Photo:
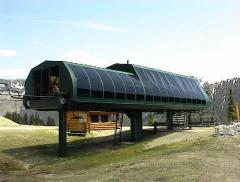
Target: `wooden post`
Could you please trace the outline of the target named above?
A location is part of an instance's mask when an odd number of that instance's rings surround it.
[[[66,113],[64,109],[60,109],[62,110],[59,110],[59,138],[58,151],[59,157],[66,157],[67,153],[67,149],[66,132]]]

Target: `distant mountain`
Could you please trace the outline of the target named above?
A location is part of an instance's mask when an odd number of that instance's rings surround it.
[[[234,100],[234,101],[240,105],[240,78],[232,78],[234,79],[230,79],[219,82],[216,82],[212,84],[207,83],[209,82],[204,83],[203,87],[209,96],[211,100],[212,105],[210,109],[211,110],[216,112],[217,119],[220,123],[221,122],[227,121],[227,119],[228,101],[230,89],[232,89]]]
[[[25,83],[25,79],[1,79],[0,77],[0,83],[8,83],[12,81],[13,81],[21,83]]]

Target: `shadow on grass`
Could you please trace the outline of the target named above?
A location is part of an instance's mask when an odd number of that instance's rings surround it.
[[[79,140],[71,141],[67,142],[67,158],[72,158],[83,155],[93,155],[97,153],[103,152],[107,152],[109,150],[116,150],[132,146],[140,142],[130,142],[131,134],[129,130],[122,132],[122,142],[118,142],[114,144],[114,135],[105,136],[101,137],[93,137],[91,138],[79,137]],[[33,146],[23,147],[4,150],[1,151],[15,158],[26,162],[33,163],[39,163],[58,158],[58,142],[53,144],[35,145]],[[153,133],[153,128],[143,129],[143,142],[146,142],[152,139],[162,137],[170,134],[176,131],[169,131],[164,128],[159,128],[156,135]],[[69,139],[72,136],[68,136]]]

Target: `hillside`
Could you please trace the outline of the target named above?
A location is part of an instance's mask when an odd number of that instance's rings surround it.
[[[0,117],[0,127],[15,127],[20,125],[12,121],[1,116]]]
[[[63,159],[56,157],[58,135],[56,127],[38,127],[33,126],[24,128],[12,130],[1,127],[0,138],[0,181],[130,181],[232,181],[237,181],[240,177],[239,172],[240,168],[239,161],[239,146],[240,136],[221,138],[213,137],[214,128],[195,128],[192,130],[185,130],[177,132],[170,132],[162,128],[157,135],[152,135],[153,131],[148,129],[144,129],[144,140],[137,143],[124,142],[120,145],[113,145],[113,135],[103,137],[103,133],[90,135],[86,138],[80,137],[68,137],[68,157]],[[123,134],[126,139],[130,136],[126,130]]]
[[[31,115],[35,115],[37,113],[40,119],[44,121],[46,123],[49,117],[53,118],[57,126],[58,124],[58,113],[54,111],[50,111],[46,112],[41,111],[29,110],[31,109],[26,110],[23,105],[23,101],[21,99],[17,99],[13,98],[9,95],[0,95],[0,116],[6,116],[4,115],[8,112],[16,112],[22,114],[20,115],[24,115],[25,113],[30,117]]]
[[[23,105],[22,100],[11,98],[11,96],[9,95],[0,95],[0,116],[4,116],[6,113],[7,112],[15,112],[15,111],[19,113],[23,108]]]

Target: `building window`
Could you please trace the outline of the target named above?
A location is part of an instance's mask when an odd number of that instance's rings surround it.
[[[91,122],[94,123],[98,123],[99,121],[98,115],[91,115]]]
[[[177,103],[181,103],[181,99],[179,98],[175,98],[175,102]]]
[[[114,99],[115,98],[115,94],[113,92],[105,91],[104,92],[104,98]]]
[[[55,66],[51,68],[50,75],[50,94],[53,95],[57,95],[59,92],[60,85],[59,76],[59,66]]]
[[[45,96],[48,95],[49,95],[49,69],[45,69],[43,70],[42,71],[42,76],[41,83],[42,81],[41,86],[41,95]]]
[[[135,94],[127,94],[127,99],[130,100],[135,100]]]
[[[197,99],[197,104],[201,104],[201,100],[199,99]]]
[[[136,100],[144,100],[144,95],[140,94],[137,94],[136,96]]]
[[[161,97],[159,96],[154,96],[154,101],[161,101]]]
[[[174,97],[169,97],[169,102],[174,102]]]
[[[149,95],[146,95],[146,100],[149,101],[153,101],[153,96]]]
[[[197,104],[197,99],[193,99],[192,102],[193,104]]]
[[[117,121],[119,116],[118,114],[114,113],[113,112],[111,119],[111,121]]]
[[[98,91],[92,90],[92,97],[97,98],[103,98],[103,91]]]
[[[87,89],[78,88],[77,91],[77,95],[80,97],[89,97],[90,95],[90,91],[91,90]]]
[[[125,94],[123,93],[117,93],[116,96],[116,98],[121,100],[125,100]]]
[[[188,101],[184,98],[181,98],[181,103],[186,103]]]
[[[162,100],[164,102],[168,102],[169,101],[168,97],[163,97]]]
[[[101,115],[101,122],[108,122],[108,115]]]

